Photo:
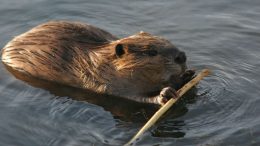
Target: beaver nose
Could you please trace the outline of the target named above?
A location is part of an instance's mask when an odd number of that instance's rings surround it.
[[[186,62],[186,56],[184,52],[180,52],[175,56],[174,60],[175,62],[181,64]]]

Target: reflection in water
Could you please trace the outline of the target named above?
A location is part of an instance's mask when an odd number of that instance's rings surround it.
[[[260,106],[260,76],[259,72],[260,64],[260,41],[259,0],[252,0],[248,1],[242,0],[231,1],[221,0],[207,0],[185,1],[181,0],[171,1],[122,1],[118,0],[108,1],[90,0],[86,1],[80,0],[37,0],[33,1],[27,0],[2,0],[0,7],[0,34],[0,43],[2,47],[15,36],[22,33],[39,24],[52,20],[65,20],[86,22],[104,29],[120,37],[132,35],[141,30],[146,31],[154,35],[162,36],[168,39],[178,47],[183,49],[186,53],[189,67],[199,70],[206,68],[213,70],[213,75],[200,82],[197,86],[197,91],[196,95],[186,97],[175,106],[169,113],[139,140],[138,145],[153,145],[168,146],[177,145],[186,146],[196,145],[205,146],[210,145],[223,146],[227,145],[244,146],[260,146],[260,120],[259,116]],[[51,93],[27,85],[7,74],[3,65],[1,63],[0,72],[0,145],[7,146],[48,146],[111,145],[122,145],[136,133],[150,115],[155,111],[156,107],[140,105],[129,101],[114,98],[98,97],[98,95],[86,96],[92,94],[68,87],[56,86],[50,87],[44,83],[34,82],[51,89]]]
[[[159,106],[155,105],[139,103],[129,100],[122,98],[112,96],[108,95],[101,95],[90,91],[63,85],[56,83],[35,78],[28,76],[7,66],[5,66],[15,77],[28,83],[33,86],[42,88],[48,90],[53,94],[59,97],[69,97],[73,99],[73,100],[84,101],[101,106],[106,110],[110,111],[113,114],[114,118],[119,119],[125,121],[129,121],[133,122],[144,123],[158,110]],[[185,126],[184,121],[174,121],[172,125],[172,120],[168,126],[166,120],[166,125],[159,126],[153,133],[153,136],[160,137],[180,137],[185,135],[185,133],[181,132],[181,126]],[[190,92],[186,93],[179,103],[171,109],[169,111],[164,117],[176,118],[181,116],[185,114],[189,110],[185,106],[185,102],[190,103],[195,102],[196,88],[193,88]],[[66,104],[70,100],[66,100],[61,104]],[[183,123],[182,125],[177,123]]]
[[[134,120],[135,116],[140,116],[141,112],[147,114],[148,117],[150,115],[159,107],[135,102],[126,99],[115,97],[114,97],[107,95],[101,95],[90,91],[63,85],[56,83],[39,79],[28,76],[24,74],[21,74],[21,72],[13,70],[10,67],[6,66],[7,69],[17,78],[27,82],[28,83],[33,86],[43,88],[49,90],[49,91],[57,96],[62,97],[70,97],[73,99],[80,101],[87,101],[87,102],[102,106],[103,107],[107,110],[111,111],[116,117],[125,118],[129,120]]]

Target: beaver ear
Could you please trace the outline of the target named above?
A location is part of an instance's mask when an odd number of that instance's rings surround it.
[[[121,44],[117,44],[115,48],[115,53],[117,57],[121,57],[124,53],[125,54],[124,46]]]

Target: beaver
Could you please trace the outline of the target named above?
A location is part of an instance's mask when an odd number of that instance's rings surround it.
[[[8,43],[2,50],[2,61],[6,66],[15,70],[22,74],[24,74],[41,79],[74,87],[89,90],[101,94],[111,95],[125,98],[139,102],[155,104],[165,104],[169,98],[173,98],[178,96],[176,92],[177,87],[183,84],[192,78],[194,71],[187,69],[186,61],[187,59],[185,53],[181,51],[169,41],[161,37],[152,35],[142,31],[134,35],[120,39],[106,31],[91,25],[79,22],[59,21],[52,21],[40,25],[16,37]]]

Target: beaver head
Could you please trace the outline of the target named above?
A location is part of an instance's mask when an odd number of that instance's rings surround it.
[[[109,85],[114,89],[117,90],[112,92],[120,92],[120,95],[130,93],[125,91],[132,89],[131,93],[134,91],[143,94],[158,91],[164,86],[168,84],[179,84],[177,83],[170,83],[170,79],[174,78],[179,79],[186,69],[186,57],[185,53],[181,51],[167,40],[161,37],[154,36],[145,32],[141,32],[132,36],[114,41],[109,44],[105,48],[107,49],[99,49],[105,51],[110,50],[111,54],[109,60],[107,60],[113,68],[108,70],[109,73],[105,73],[106,71],[102,72],[106,74],[111,74],[110,70],[114,70],[114,77],[116,77],[109,81]],[[107,63],[101,63],[104,64],[109,64]],[[108,56],[107,54],[104,56]]]

